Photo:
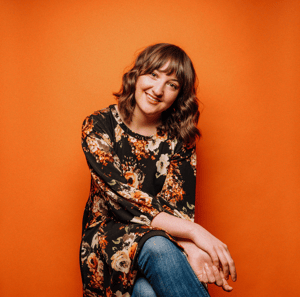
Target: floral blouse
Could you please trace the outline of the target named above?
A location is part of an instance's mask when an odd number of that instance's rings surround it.
[[[162,211],[175,216],[193,221],[194,217],[195,184],[196,176],[196,160],[195,147],[187,147],[175,139],[170,139],[167,133],[159,131],[154,136],[143,136],[133,132],[122,121],[114,104],[106,108],[98,111],[87,117],[84,121],[82,131],[82,146],[91,174],[91,184],[89,197],[84,211],[82,240],[81,245],[81,272],[83,284],[83,296],[88,297],[108,296],[125,297],[130,297],[138,270],[137,263],[137,258],[144,242],[152,236],[160,235],[168,238],[178,245],[173,237],[160,228],[155,228],[150,225],[153,218]]]

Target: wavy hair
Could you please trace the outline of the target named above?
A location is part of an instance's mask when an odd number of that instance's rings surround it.
[[[171,138],[177,138],[187,144],[192,145],[201,135],[197,125],[200,116],[198,100],[196,94],[196,74],[192,62],[185,52],[180,47],[170,44],[164,43],[160,43],[149,46],[142,51],[137,57],[132,68],[122,76],[122,85],[120,91],[113,94],[118,99],[118,107],[123,117],[125,122],[130,123],[132,119],[133,112],[135,107],[135,88],[138,77],[142,75],[149,74],[161,68],[168,62],[170,63],[165,71],[168,75],[175,73],[180,85],[180,90],[178,95],[172,106],[163,112],[161,118],[161,124],[158,129],[168,132]]]

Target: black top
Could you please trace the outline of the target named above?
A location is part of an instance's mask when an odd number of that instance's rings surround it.
[[[152,136],[144,136],[131,131],[122,121],[114,105],[96,112],[86,118],[83,124],[82,133],[82,145],[91,174],[91,186],[89,198],[85,208],[83,220],[83,233],[81,247],[81,269],[83,284],[84,296],[130,296],[137,271],[136,260],[144,242],[151,236],[162,235],[176,243],[175,239],[161,229],[150,227],[151,221],[157,214],[163,211],[178,217],[194,221],[194,213],[196,170],[196,158],[195,147],[188,147],[174,139],[170,139],[166,132],[158,132]]]

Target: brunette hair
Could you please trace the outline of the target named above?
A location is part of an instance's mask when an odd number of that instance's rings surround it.
[[[187,144],[194,144],[197,138],[201,136],[200,132],[197,127],[200,114],[198,110],[199,106],[196,94],[196,74],[191,60],[183,50],[177,46],[165,43],[159,43],[147,47],[137,57],[132,68],[123,75],[122,84],[121,88],[119,92],[114,93],[118,101],[118,107],[126,123],[131,121],[136,102],[135,101],[135,88],[138,77],[142,75],[149,74],[159,69],[169,62],[167,69],[165,71],[168,75],[175,73],[180,85],[180,90],[178,95],[171,107],[162,113],[162,123],[158,128],[169,133],[171,138],[177,138]]]

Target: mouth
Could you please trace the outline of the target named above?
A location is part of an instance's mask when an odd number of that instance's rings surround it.
[[[154,104],[157,104],[161,101],[159,99],[147,93],[146,92],[147,97],[150,102]]]

